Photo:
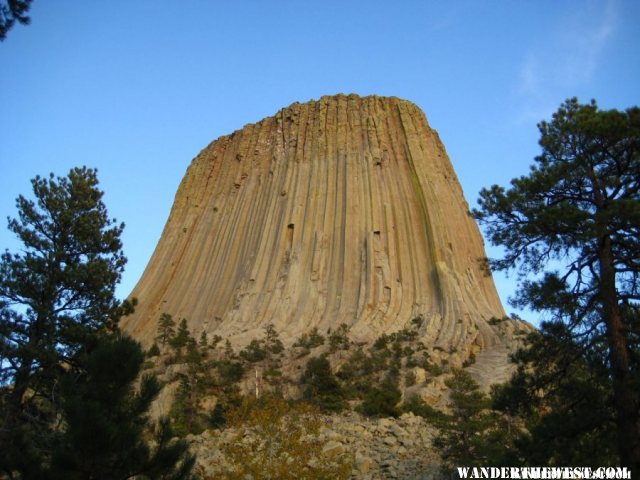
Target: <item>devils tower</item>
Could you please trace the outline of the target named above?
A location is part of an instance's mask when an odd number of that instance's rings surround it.
[[[316,326],[322,333],[345,322],[353,339],[368,340],[403,328],[415,317],[423,318],[420,335],[425,344],[442,351],[469,351],[495,345],[501,341],[489,319],[505,316],[491,277],[484,273],[478,260],[485,256],[483,242],[442,142],[417,105],[394,97],[337,95],[302,104],[296,103],[263,120],[214,141],[193,160],[180,185],[166,226],[149,264],[131,295],[140,301],[135,314],[124,321],[123,328],[148,345],[155,336],[159,315],[164,312],[187,319],[190,330],[197,336],[203,331],[241,343],[261,335],[264,325],[273,324],[285,342]]]

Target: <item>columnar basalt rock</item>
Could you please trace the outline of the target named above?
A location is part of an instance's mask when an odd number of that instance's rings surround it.
[[[155,335],[159,316],[164,312],[186,319],[196,337],[202,331],[227,337],[238,343],[262,336],[264,325],[273,324],[285,343],[316,326],[322,333],[346,322],[354,339],[369,340],[405,327],[416,317],[424,318],[420,333],[426,344],[442,352],[479,350],[503,342],[488,320],[505,316],[491,277],[484,274],[478,260],[485,255],[481,236],[469,212],[459,182],[437,133],[430,128],[422,111],[411,102],[392,97],[337,95],[302,104],[296,103],[263,120],[214,141],[193,160],[177,192],[172,211],[156,249],[132,296],[140,300],[135,314],[123,322],[123,328],[148,345]]]

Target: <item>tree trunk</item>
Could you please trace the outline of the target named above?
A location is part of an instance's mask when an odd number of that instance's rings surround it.
[[[603,307],[603,315],[607,333],[611,366],[618,433],[619,452],[623,466],[631,468],[633,478],[640,478],[640,421],[638,407],[636,398],[637,394],[632,387],[629,368],[629,355],[627,341],[624,331],[624,322],[618,303],[615,281],[615,271],[610,236],[604,236],[601,241],[599,254],[600,270],[600,291]]]

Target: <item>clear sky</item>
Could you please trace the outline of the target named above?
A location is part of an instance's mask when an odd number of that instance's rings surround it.
[[[63,0],[33,0],[31,26],[15,26],[0,47],[0,222],[15,212],[14,198],[30,191],[29,179],[38,174],[65,174],[75,165],[97,166],[109,213],[127,224],[123,239],[129,263],[118,293],[122,298],[131,291],[149,260],[170,211],[176,189],[192,158],[214,139],[272,114],[284,106],[336,93],[392,95],[410,100],[420,106],[445,143],[470,205],[475,204],[480,188],[525,174],[538,151],[536,122],[548,118],[567,97],[578,96],[583,103],[594,97],[602,108],[626,108],[640,103],[640,2],[634,0],[584,1],[555,0],[517,1],[351,1],[323,0],[273,1]],[[503,302],[512,294],[515,279],[495,276]],[[17,248],[4,224],[0,230],[0,247]],[[535,322],[537,315],[519,312]]]

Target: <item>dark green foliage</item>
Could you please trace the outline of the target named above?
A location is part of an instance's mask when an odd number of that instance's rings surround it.
[[[5,40],[8,31],[12,28],[16,21],[21,24],[26,25],[30,24],[30,18],[27,14],[33,0],[2,0],[0,3],[0,41]]]
[[[263,372],[263,377],[267,383],[275,386],[279,385],[281,381],[283,376],[282,372],[279,368],[272,366],[266,368]]]
[[[365,415],[379,417],[396,417],[401,413],[398,405],[401,399],[401,393],[395,383],[389,380],[385,380],[380,386],[375,386],[369,389],[365,395],[362,404],[358,406],[358,410]]]
[[[488,322],[490,325],[494,326],[504,322],[508,320],[508,317],[499,318],[495,317],[491,317]]]
[[[143,364],[144,354],[138,343],[119,334],[117,324],[120,317],[132,311],[133,304],[118,302],[113,295],[126,261],[121,249],[120,235],[123,227],[108,218],[94,169],[75,168],[64,178],[36,178],[32,181],[35,202],[20,196],[17,203],[20,218],[9,221],[9,227],[24,244],[20,254],[4,253],[0,262],[0,384],[13,387],[0,387],[0,469],[6,477],[19,479],[76,478],[127,478],[137,473],[142,478],[188,478],[194,460],[186,454],[186,445],[170,441],[170,431],[160,426],[157,446],[150,450],[145,441],[147,435],[152,433],[145,414],[159,387],[154,377],[144,377],[136,394],[134,384]]]
[[[586,355],[600,348],[605,337],[617,421],[618,443],[622,464],[632,468],[632,475],[640,475],[640,389],[636,388],[638,330],[631,325],[631,319],[638,317],[640,295],[640,232],[640,108],[634,107],[623,111],[600,111],[595,102],[583,105],[574,98],[566,101],[553,116],[552,121],[539,123],[541,152],[528,175],[513,179],[509,190],[496,185],[480,193],[480,209],[473,213],[485,226],[491,243],[505,247],[505,258],[491,263],[497,269],[518,268],[521,273],[534,275],[523,282],[515,304],[553,313],[555,319],[568,325],[572,336],[579,341]]]
[[[225,339],[224,356],[226,359],[230,360],[237,357],[236,356],[234,350],[229,340],[227,339],[226,341]]]
[[[374,349],[379,350],[386,348],[387,348],[388,345],[390,340],[389,336],[385,334],[383,334],[374,341],[373,347]]]
[[[405,374],[404,379],[404,381],[405,387],[409,387],[415,385],[416,383],[416,375],[414,371],[409,371]]]
[[[423,362],[423,368],[433,376],[436,377],[441,375],[444,373],[444,369],[442,366],[432,362],[426,358],[425,358]]]
[[[150,357],[154,357],[160,355],[160,350],[157,344],[157,343],[154,342],[147,352],[147,356]]]
[[[200,336],[199,343],[199,347],[204,350],[209,346],[208,343],[208,337],[206,332],[204,331],[203,331]]]
[[[160,342],[163,347],[172,340],[175,335],[175,322],[170,314],[164,312],[160,317],[157,331],[157,335],[156,340]]]
[[[493,412],[489,410],[490,404],[489,398],[479,390],[478,386],[464,370],[455,370],[452,377],[445,382],[450,390],[450,401],[451,415],[441,414],[437,421],[440,431],[439,436],[434,440],[434,445],[439,448],[445,465],[450,468],[462,465],[471,467],[493,465],[494,458],[499,455],[491,449],[495,447],[500,450],[505,439],[499,440],[500,436],[504,436],[504,432],[500,428],[499,417]]]
[[[424,318],[420,316],[416,316],[418,317],[414,317],[411,321],[411,325],[416,331],[420,329],[424,323]]]
[[[240,362],[236,362],[227,360],[216,362],[216,367],[222,383],[223,385],[236,383],[241,380],[244,374],[244,368]]]
[[[265,328],[265,336],[264,341],[265,347],[268,352],[272,354],[279,354],[284,351],[284,347],[279,337],[279,335],[272,324],[268,324]]]
[[[259,340],[255,339],[250,342],[244,349],[239,352],[240,357],[247,362],[254,363],[269,359],[273,355],[278,355],[284,351],[284,347],[277,333],[272,324],[270,324],[265,327],[265,335],[263,339]],[[275,363],[270,366],[275,369],[276,365]],[[230,349],[230,344],[226,348]]]
[[[194,461],[188,454],[187,445],[181,442],[170,441],[171,435],[164,423],[159,426],[159,433],[165,437],[152,451],[144,439],[147,424],[146,413],[161,388],[154,377],[148,376],[143,377],[138,393],[134,391],[133,385],[139,373],[144,356],[138,343],[126,337],[102,340],[93,351],[82,358],[86,370],[79,376],[72,373],[61,378],[59,394],[62,401],[62,413],[65,420],[65,430],[55,439],[50,478],[71,479],[91,478],[100,479],[127,478],[135,474],[148,476],[152,473],[168,477],[182,471],[182,474],[171,478],[190,478],[189,473]]]
[[[180,354],[182,348],[185,347],[192,338],[190,332],[188,328],[186,319],[183,318],[180,322],[176,333],[169,341],[170,346],[179,354]]]
[[[268,352],[261,341],[254,339],[242,350],[241,350],[239,354],[241,358],[251,363],[255,363],[263,360],[267,358]]]
[[[117,302],[113,292],[125,264],[119,237],[123,227],[108,219],[94,169],[72,169],[66,178],[35,178],[32,183],[36,201],[18,197],[19,220],[10,220],[9,227],[23,242],[21,254],[4,253],[0,263],[0,353],[1,383],[13,386],[0,388],[0,470],[10,478],[127,478],[134,474],[147,478],[188,478],[194,460],[186,455],[186,444],[171,441],[171,432],[163,425],[159,426],[156,448],[150,449],[144,441],[149,429],[145,413],[160,388],[153,377],[143,377],[139,392],[134,394],[133,384],[143,364],[144,354],[138,343],[117,334],[117,319],[132,310],[132,304]]]
[[[210,345],[211,348],[216,348],[219,343],[222,339],[222,337],[216,334],[213,337],[211,340]]]
[[[419,366],[418,360],[412,355],[414,354],[409,354],[411,355],[407,355],[405,366],[408,368],[412,368],[418,366]]]
[[[540,464],[602,466],[613,466],[619,464],[616,433],[615,414],[613,407],[611,381],[608,377],[605,355],[606,346],[602,346],[600,354],[584,355],[580,344],[575,341],[566,326],[560,323],[548,323],[543,325],[540,334],[533,334],[528,338],[527,348],[520,350],[515,357],[519,368],[509,383],[494,389],[492,394],[494,407],[520,422],[523,427],[508,452],[507,461],[514,464]]]
[[[468,358],[464,361],[462,367],[465,368],[466,368],[472,365],[476,362],[476,357],[474,353],[471,353]]]
[[[345,350],[349,349],[350,342],[348,337],[349,327],[346,323],[342,323],[337,329],[330,333],[329,338],[330,351]]]
[[[336,375],[343,381],[350,381],[358,379],[371,374],[377,371],[372,360],[371,356],[367,355],[361,347],[358,347],[350,356],[347,361],[342,365]]]
[[[81,372],[83,367],[79,362],[83,352],[94,344],[99,333],[116,330],[116,320],[133,309],[131,304],[118,302],[114,296],[115,285],[119,280],[126,261],[121,249],[120,235],[124,226],[108,218],[95,170],[75,167],[65,178],[35,178],[32,182],[35,201],[21,196],[17,198],[18,218],[9,220],[8,229],[16,234],[23,245],[19,253],[4,252],[0,260],[0,384],[14,386],[0,390],[0,465],[7,471],[32,469],[47,448],[51,425],[60,408],[55,388],[64,372]]]
[[[433,424],[437,426],[442,422],[446,420],[446,417],[443,413],[427,404],[421,398],[416,395],[414,395],[402,405],[403,411],[412,413],[418,416],[420,416],[428,420]]]
[[[390,344],[395,349],[402,349],[402,342],[409,342],[415,340],[418,334],[417,330],[421,324],[422,319],[418,317],[412,321],[412,327],[415,329],[410,329],[406,328],[390,334],[384,334],[377,338],[372,347],[377,350],[388,348]],[[411,348],[407,346],[406,348]]]
[[[218,392],[218,400],[213,410],[207,415],[206,422],[208,427],[217,428],[223,428],[228,424],[230,413],[237,409],[242,404],[243,398],[236,386],[232,385],[228,385],[223,388],[222,391]]]
[[[300,338],[292,345],[295,347],[299,347],[308,350],[315,348],[324,344],[325,340],[323,336],[319,334],[317,327],[314,327],[311,331],[300,336]]]
[[[344,393],[339,382],[334,375],[329,362],[325,356],[310,358],[307,363],[305,371],[299,382],[304,386],[303,397],[309,402],[315,405],[324,411],[331,411],[335,412],[343,410],[346,406],[344,398]]]
[[[200,402],[207,392],[213,387],[214,383],[209,366],[205,361],[205,353],[198,346],[193,337],[188,337],[186,344],[186,351],[182,359],[187,365],[186,371],[179,374],[180,382],[170,412],[171,421],[177,435],[183,436],[190,433],[196,434],[202,432],[206,426],[206,413],[201,411]]]

